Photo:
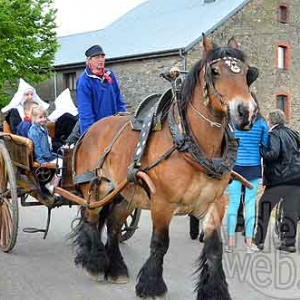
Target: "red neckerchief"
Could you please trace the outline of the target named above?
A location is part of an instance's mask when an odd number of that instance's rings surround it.
[[[104,68],[98,69],[94,68],[90,65],[88,66],[92,73],[97,76],[99,77],[103,77],[105,79],[111,84],[113,83],[112,79],[109,75],[107,71],[108,70]]]
[[[24,118],[24,122],[25,121],[31,122],[31,118],[29,116],[25,116]]]

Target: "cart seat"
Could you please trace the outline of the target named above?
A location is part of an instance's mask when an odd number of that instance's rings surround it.
[[[55,122],[53,121],[47,121],[46,126],[48,130],[48,132],[50,137],[53,138],[55,137]]]
[[[55,134],[55,122],[53,121],[48,121],[46,124],[46,126],[48,130],[49,136],[52,138],[54,138]],[[2,124],[3,128],[3,132],[6,133],[12,133],[11,130],[9,123],[5,120],[4,120]]]
[[[3,132],[7,133],[11,133],[11,129],[9,124],[6,120],[2,122],[4,123],[2,124],[3,128]]]
[[[57,167],[56,163],[45,163],[43,166],[43,167],[51,169],[56,169]],[[34,167],[32,168],[37,168],[41,166],[41,164],[37,162],[34,161],[32,165]]]
[[[41,164],[33,160],[33,141],[28,138],[12,134],[5,133],[1,132],[0,134],[1,138],[4,142],[10,154],[13,165],[20,167],[29,171],[33,169],[33,168],[37,168],[41,166]],[[50,169],[56,169],[57,167],[55,163],[49,163],[44,166]]]

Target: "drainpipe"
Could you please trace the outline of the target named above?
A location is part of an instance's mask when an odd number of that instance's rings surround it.
[[[57,83],[56,72],[54,72],[54,99],[58,98],[57,97]]]
[[[186,71],[186,56],[183,54],[185,53],[184,49],[181,48],[179,51],[179,55],[182,59],[182,63],[183,71]]]

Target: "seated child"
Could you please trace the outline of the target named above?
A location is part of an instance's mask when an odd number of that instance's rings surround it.
[[[48,163],[57,163],[57,156],[53,153],[52,153],[50,148],[48,131],[45,125],[47,121],[47,113],[45,109],[41,106],[37,106],[32,108],[31,113],[32,124],[28,132],[28,136],[33,142],[34,148],[34,152],[35,160],[41,164],[41,166],[45,165]],[[54,193],[54,187],[58,186],[60,179],[58,176],[54,175],[50,182],[45,185],[48,191],[52,194]],[[58,157],[58,167],[61,168],[62,166],[62,159]],[[54,195],[56,200],[59,200],[60,196],[58,195]]]
[[[32,124],[31,119],[31,108],[38,105],[34,102],[30,101],[26,100],[23,105],[24,111],[25,117],[24,115],[23,121],[20,122],[17,127],[17,135],[23,136],[27,138],[28,138],[28,131]]]

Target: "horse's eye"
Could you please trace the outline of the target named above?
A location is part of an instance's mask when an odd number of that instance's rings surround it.
[[[216,68],[212,68],[212,75],[214,76],[218,76],[220,74],[218,69]]]

